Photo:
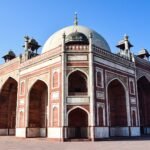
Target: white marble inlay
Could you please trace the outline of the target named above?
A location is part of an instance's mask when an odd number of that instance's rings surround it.
[[[68,58],[69,61],[75,61],[82,60],[86,61],[88,59],[87,56],[88,55],[77,55],[73,56],[69,55]]]
[[[21,99],[20,101],[20,105],[24,105],[24,99]]]
[[[68,97],[67,99],[67,103],[89,103],[89,98],[87,97]]]
[[[58,100],[59,98],[59,91],[55,91],[57,92],[52,92],[52,100]]]
[[[96,91],[96,95],[97,99],[105,99],[104,92],[100,91]]]
[[[132,104],[136,104],[136,98],[132,97],[131,96],[130,100]]]

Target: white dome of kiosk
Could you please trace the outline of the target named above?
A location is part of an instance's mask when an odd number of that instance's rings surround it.
[[[91,33],[93,37],[92,41],[93,45],[94,45],[100,48],[110,52],[111,51],[109,46],[105,39],[99,34],[93,30],[88,28],[88,27],[77,25],[72,25],[74,26],[70,26],[63,28],[55,33],[51,36],[48,39],[44,45],[42,51],[42,53],[44,53],[53,49],[61,45],[62,43],[63,34],[65,33],[66,37],[72,33],[76,32],[83,33],[89,40],[89,36]]]

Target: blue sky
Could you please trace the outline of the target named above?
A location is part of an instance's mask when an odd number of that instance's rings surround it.
[[[131,43],[135,46],[131,50],[136,54],[140,49],[145,48],[150,50],[150,0],[54,0],[1,0],[0,3],[0,57],[1,57],[10,49],[14,50],[17,55],[24,52],[22,46],[24,42],[23,35],[28,35],[34,38],[43,46],[45,42],[51,34],[60,29],[66,26],[73,24],[74,12],[78,12],[79,22],[80,25],[84,25],[91,28],[95,30],[103,36],[107,41],[111,48],[112,52],[117,52],[117,48],[115,46],[119,40],[121,40],[125,33],[129,35]],[[4,61],[0,58],[0,64]]]

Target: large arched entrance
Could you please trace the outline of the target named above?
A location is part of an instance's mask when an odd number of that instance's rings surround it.
[[[46,137],[47,135],[47,114],[48,96],[48,90],[47,86],[43,81],[39,80],[32,86],[32,87],[29,94],[29,107],[28,124],[27,137]]]
[[[143,134],[150,134],[150,116],[149,118],[150,112],[150,83],[147,79],[146,77],[142,77],[137,81],[138,91],[139,107],[140,118],[141,132]]]
[[[68,95],[70,96],[83,95],[87,95],[87,76],[83,73],[80,71],[76,71],[74,72],[69,75],[68,82]]]
[[[88,138],[88,116],[87,112],[80,108],[77,108],[73,110],[69,113],[68,118],[68,138],[74,138],[78,139],[83,138]]]
[[[110,118],[109,123],[110,127],[113,129],[112,134],[112,136],[122,136],[121,129],[123,127],[127,127],[127,118],[126,101],[126,97],[125,90],[123,86],[119,80],[116,79],[114,80],[113,81],[109,83],[108,88],[108,92],[109,108],[109,120]],[[117,129],[120,130],[120,133],[117,133]]]
[[[0,94],[0,135],[15,135],[16,121],[16,112],[17,96],[17,85],[18,87],[17,81],[10,77],[5,83],[2,88]]]

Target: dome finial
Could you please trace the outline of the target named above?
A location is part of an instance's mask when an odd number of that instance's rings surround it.
[[[123,39],[128,40],[128,36],[125,32],[124,37],[125,38]]]
[[[75,12],[74,23],[75,26],[79,25],[78,24],[78,17],[77,12]]]

